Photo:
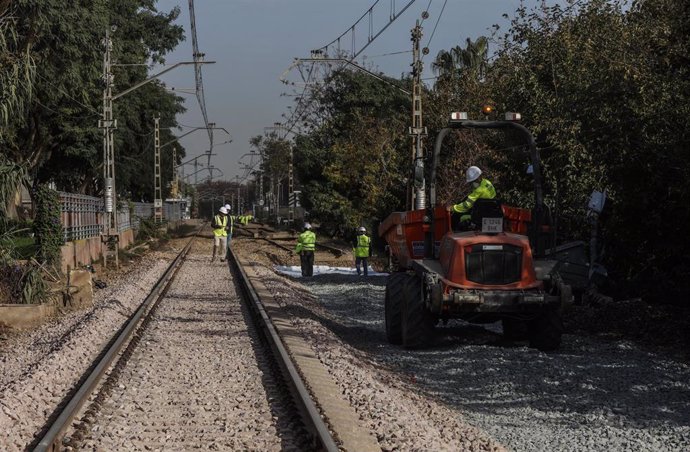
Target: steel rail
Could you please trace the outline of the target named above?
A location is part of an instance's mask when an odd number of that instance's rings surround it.
[[[70,424],[118,355],[123,347],[138,329],[142,319],[165,294],[190,249],[195,238],[195,234],[158,280],[149,294],[132,316],[125,327],[119,333],[115,340],[92,368],[88,376],[71,398],[34,449],[35,452],[44,452],[61,450],[60,442]]]
[[[266,336],[275,355],[278,360],[284,376],[292,391],[296,402],[305,414],[303,420],[306,426],[311,430],[322,449],[331,452],[336,452],[340,450],[323,420],[310,394],[271,320],[234,251],[230,249],[229,265],[234,268],[239,283],[249,301],[250,308],[257,314],[260,319],[262,328],[266,331]]]

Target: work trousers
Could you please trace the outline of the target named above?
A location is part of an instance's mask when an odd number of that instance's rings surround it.
[[[363,272],[364,276],[368,276],[368,264],[367,257],[356,257],[355,261],[357,274],[359,275],[361,274],[360,265],[363,265]]]
[[[313,276],[314,255],[314,251],[302,251],[300,254],[301,271],[303,277],[308,276]]]
[[[221,262],[225,260],[227,252],[227,236],[214,236],[213,256],[212,259],[214,259],[217,253],[221,260]]]

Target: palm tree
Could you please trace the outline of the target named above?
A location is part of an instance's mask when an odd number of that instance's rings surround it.
[[[441,77],[451,77],[465,73],[473,74],[480,81],[484,79],[488,65],[488,38],[481,36],[474,41],[469,38],[466,39],[466,48],[456,46],[449,51],[441,50],[432,64],[432,70]]]
[[[474,41],[469,38],[466,39],[466,46],[464,49],[458,46],[452,49],[456,65],[460,71],[470,71],[476,74],[477,78],[481,80],[485,77],[488,64],[488,38],[481,36]]]

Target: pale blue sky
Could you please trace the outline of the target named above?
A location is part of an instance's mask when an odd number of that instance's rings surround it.
[[[203,76],[209,120],[231,132],[233,142],[213,149],[218,154],[211,162],[225,173],[223,179],[233,180],[236,174],[243,175],[238,159],[250,150],[248,141],[251,137],[262,134],[266,127],[282,121],[292,98],[280,95],[290,89],[278,80],[296,57],[308,57],[310,50],[325,45],[351,26],[376,0],[195,0],[195,13],[199,47],[209,61],[216,60],[217,64],[204,66]],[[425,59],[424,77],[431,77],[430,63],[438,51],[464,43],[465,39],[490,34],[492,25],[497,23],[505,29],[509,22],[501,16],[505,12],[512,17],[520,0],[448,0],[429,47],[431,52]],[[410,69],[411,54],[375,57],[384,53],[411,50],[410,31],[429,4],[429,0],[418,0],[368,47],[362,55],[370,56],[363,61],[375,64],[378,70],[397,78]],[[191,59],[192,51],[187,0],[159,0],[158,7],[162,12],[178,6],[183,10],[177,22],[184,27],[187,39],[166,58],[168,63]],[[194,74],[192,68],[182,67],[162,77],[169,87],[190,88],[194,86]],[[208,136],[202,129],[181,140],[190,158],[208,150]],[[444,4],[444,0],[432,0],[428,10],[430,17],[424,21],[422,45],[426,45]],[[178,118],[181,125],[202,125],[203,121],[195,96],[186,94],[188,112]],[[375,32],[387,19],[390,0],[381,0],[378,7],[384,17],[375,16]],[[367,25],[357,32],[358,43],[366,40]],[[218,130],[214,141],[219,144],[228,138]],[[408,0],[395,0],[398,11]],[[527,5],[538,4],[539,0],[525,0]],[[298,80],[293,71],[291,79]]]

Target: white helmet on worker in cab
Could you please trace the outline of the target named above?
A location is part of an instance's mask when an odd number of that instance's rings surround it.
[[[467,169],[466,174],[466,183],[470,183],[475,181],[481,176],[482,172],[480,168],[476,166],[471,166]]]
[[[361,226],[356,230],[361,233],[365,233],[366,232],[366,228],[363,226]]]
[[[228,214],[228,211],[226,207],[220,207],[219,212],[223,214]]]
[[[310,223],[306,222],[305,224],[304,222],[303,228],[306,230],[310,230],[312,227]]]

